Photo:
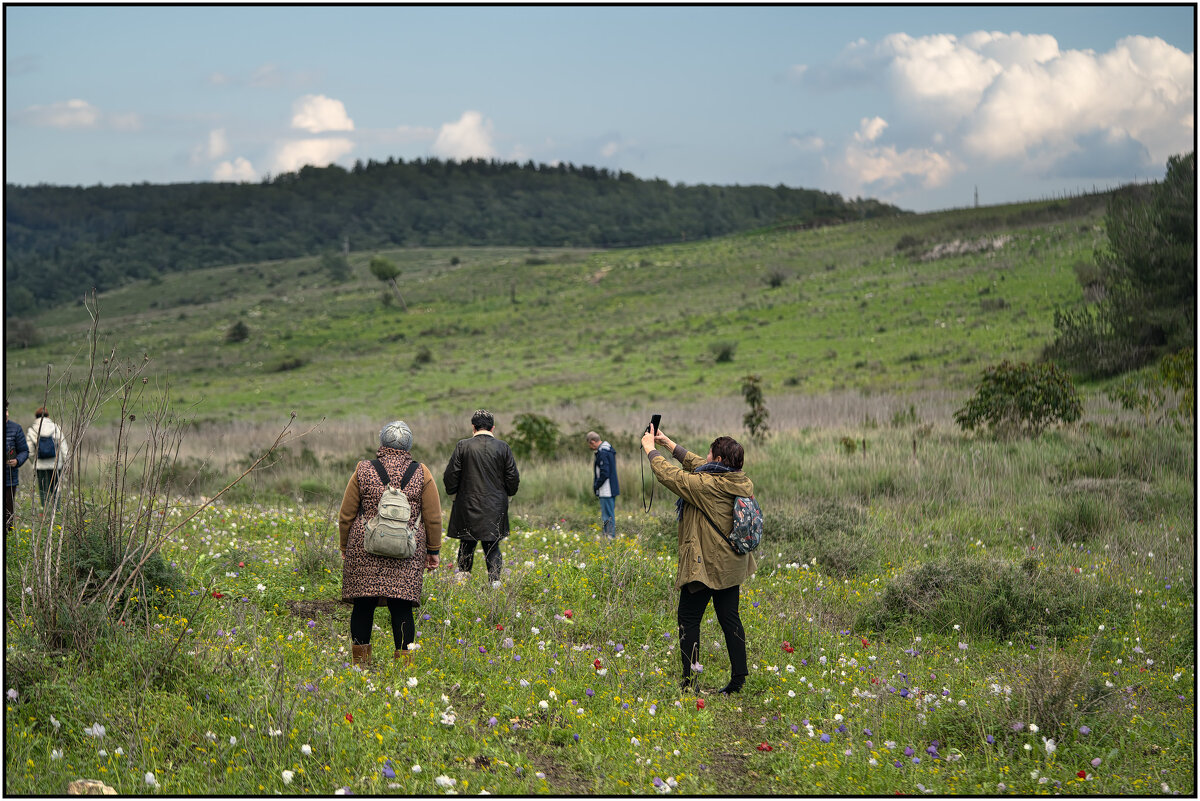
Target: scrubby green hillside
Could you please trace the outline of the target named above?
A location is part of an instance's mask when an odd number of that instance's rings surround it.
[[[317,258],[229,266],[146,281],[99,296],[102,329],[123,355],[152,358],[152,372],[171,380],[177,404],[197,406],[200,419],[276,419],[293,409],[306,416],[384,415],[395,409],[398,398],[421,412],[461,412],[482,405],[511,413],[605,396],[613,401],[737,396],[742,375],[760,373],[767,396],[855,388],[876,393],[970,386],[984,366],[1003,358],[1034,358],[1053,335],[1053,307],[1081,297],[1074,269],[1089,262],[1102,238],[1103,196],[1076,199],[881,219],[809,230],[767,230],[704,242],[615,251],[512,248],[403,249],[351,255],[352,280],[333,284]],[[8,390],[19,409],[41,398],[47,362],[60,371],[79,352],[90,317],[81,303],[35,317],[39,346],[7,350]],[[366,268],[373,255],[382,255],[400,267],[399,290],[407,309]],[[230,342],[231,327],[245,325],[245,339]]]

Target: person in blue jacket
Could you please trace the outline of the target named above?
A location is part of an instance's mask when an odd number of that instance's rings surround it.
[[[598,433],[591,431],[586,434],[588,446],[595,452],[594,463],[594,481],[593,490],[600,502],[603,534],[615,539],[615,500],[619,493],[619,486],[616,465],[616,452],[609,442],[603,441]]]
[[[4,502],[5,532],[10,534],[14,526],[15,508],[15,495],[19,480],[19,468],[27,461],[29,453],[24,431],[19,424],[9,419],[9,405],[6,398],[5,407],[6,418],[5,435]]]

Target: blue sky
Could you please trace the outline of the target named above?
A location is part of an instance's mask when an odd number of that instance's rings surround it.
[[[781,184],[882,199],[916,211],[971,205],[977,186],[981,204],[1001,203],[1162,177],[1167,156],[1195,149],[1194,6],[1036,6],[478,7],[100,7],[10,6],[5,9],[5,182],[86,185],[222,180],[253,181],[304,165],[432,156],[588,164],[685,184]]]

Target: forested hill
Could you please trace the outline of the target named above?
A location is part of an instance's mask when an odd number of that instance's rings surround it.
[[[353,169],[308,167],[255,184],[202,183],[79,187],[5,186],[5,261],[6,315],[27,313],[80,294],[84,288],[110,289],[136,278],[225,264],[287,258],[341,250],[346,240],[353,251],[411,246],[494,245],[605,247],[644,245],[706,238],[779,223],[807,226],[902,213],[898,208],[872,200],[844,200],[840,195],[781,186],[685,186],[587,166],[420,160],[408,161],[357,163]]]

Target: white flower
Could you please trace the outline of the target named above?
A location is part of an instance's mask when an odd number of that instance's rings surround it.
[[[608,668],[601,668],[596,671],[596,672],[598,676],[604,676],[608,673]]]
[[[285,785],[290,785],[294,779],[295,773],[290,770],[285,770],[281,772],[281,777]]]
[[[418,774],[422,772],[422,767],[418,764],[414,764],[410,769],[413,774]]]
[[[119,747],[115,749],[115,754],[119,756],[123,756],[124,752],[122,747]]]
[[[415,677],[410,677],[406,682],[408,687],[413,688],[417,687],[419,683],[418,679]]]
[[[256,588],[260,593],[264,592],[266,588],[262,583],[259,583]]]
[[[1098,627],[1098,631],[1104,631],[1105,629],[1105,625],[1101,624]]]
[[[440,787],[445,788],[449,788],[456,784],[456,780],[444,775],[441,775],[435,778],[435,783]]]
[[[303,756],[311,756],[312,752],[312,747],[308,744],[303,744],[300,749]]]
[[[229,739],[229,744],[232,746],[236,746],[236,745],[238,741],[236,736],[231,736]]]
[[[1036,733],[1039,731],[1039,727],[1035,723],[1030,723],[1028,728],[1031,733]]]
[[[540,633],[540,629],[538,627],[534,626],[532,627],[531,628],[531,633],[535,635],[539,634]]]
[[[636,737],[631,737],[630,742],[634,747],[638,747],[640,746],[640,742],[638,738]]]
[[[56,731],[60,728],[61,722],[56,719],[53,715],[50,715],[50,721]],[[1176,674],[1177,679],[1180,674]]]
[[[795,693],[793,690],[789,690],[787,694],[789,698],[793,698],[795,697]]]
[[[84,729],[84,733],[95,738],[103,738],[106,733],[105,727],[103,725],[93,722],[92,726]]]
[[[1054,740],[1043,737],[1042,739],[1043,741],[1045,750],[1048,755],[1055,753],[1057,747]]]
[[[282,733],[281,729],[269,728],[268,731],[269,736],[274,737],[280,736]]]
[[[58,749],[53,749],[50,756],[51,760],[57,760],[61,759],[63,755],[62,751]]]
[[[104,749],[100,749],[97,754],[102,757],[106,757],[108,756],[108,752]]]
[[[844,719],[843,715],[839,713],[834,715],[834,721],[839,722],[843,721]]]
[[[217,736],[211,730],[206,732],[205,738],[212,742],[215,742]]]
[[[1028,743],[1027,743],[1023,745],[1025,751],[1032,751],[1032,745]]]
[[[153,772],[146,772],[144,778],[145,784],[152,787],[157,787],[158,783]]]
[[[544,700],[540,700],[538,705],[541,710],[548,710],[549,706],[548,702]]]

